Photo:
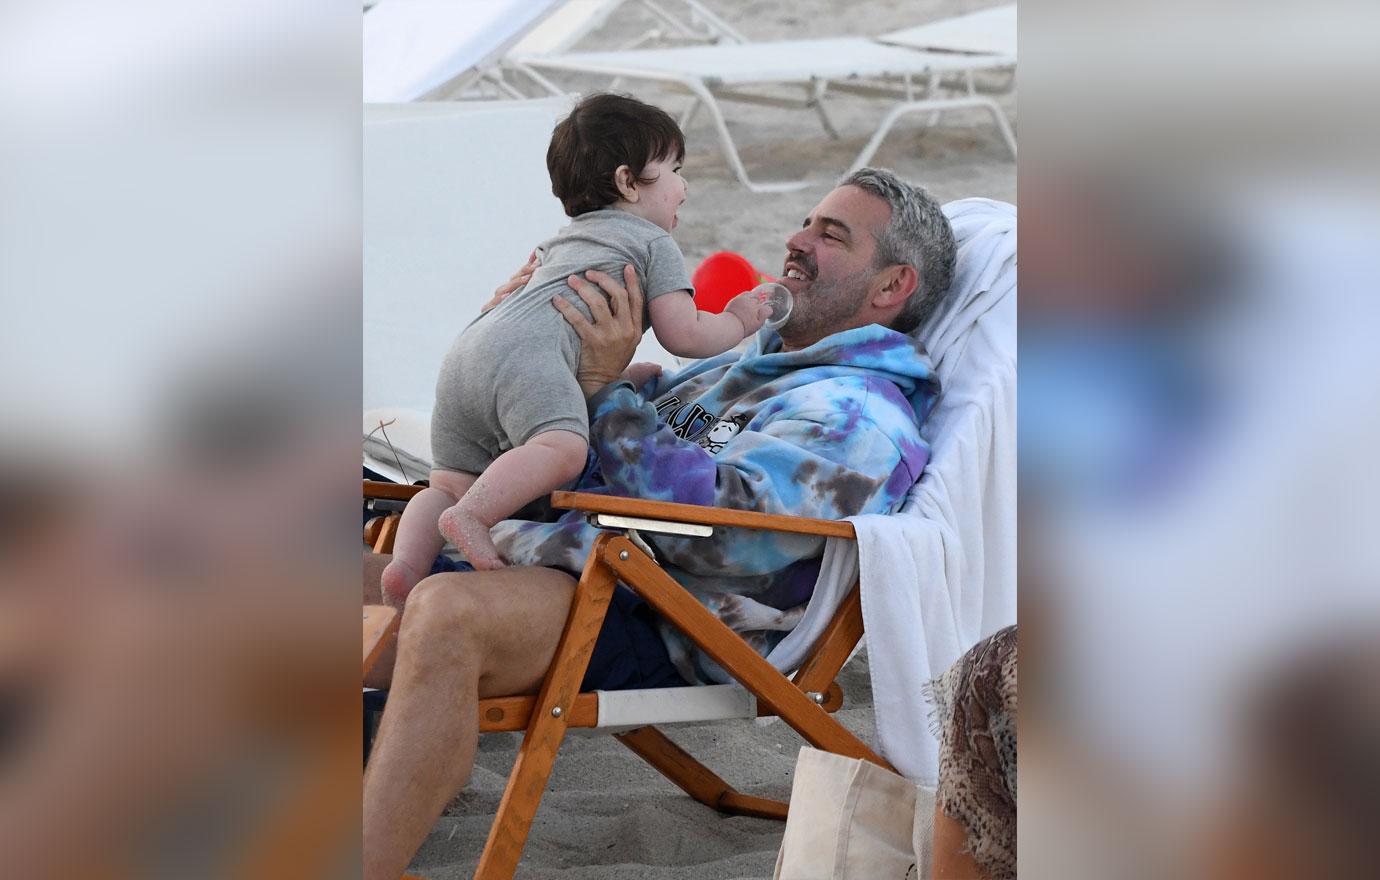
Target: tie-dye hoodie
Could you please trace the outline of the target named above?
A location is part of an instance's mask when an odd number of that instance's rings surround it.
[[[591,399],[591,456],[577,489],[613,495],[827,519],[893,511],[919,477],[930,455],[918,429],[934,404],[939,385],[921,345],[911,337],[874,325],[838,333],[800,351],[783,352],[776,332],[762,330],[744,354],[731,352],[695,364],[640,391],[627,382],[613,383]],[[718,527],[710,538],[644,535],[669,573],[764,656],[800,621],[815,584],[823,538]],[[503,521],[493,531],[497,546],[510,565],[553,565],[579,573],[599,532],[577,512],[567,512],[554,522]],[[664,624],[660,630],[679,672],[691,681],[727,681],[725,673],[678,632]]]

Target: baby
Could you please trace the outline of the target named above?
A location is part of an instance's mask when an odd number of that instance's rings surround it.
[[[582,100],[556,127],[546,156],[553,190],[573,221],[538,249],[539,265],[527,286],[472,322],[453,343],[439,373],[431,428],[434,463],[429,488],[415,496],[406,507],[395,543],[395,556],[381,577],[385,594],[399,603],[425,574],[448,538],[476,570],[500,569],[504,564],[489,536],[489,529],[527,504],[577,479],[586,462],[589,431],[586,401],[576,379],[581,345],[577,333],[551,304],[552,296],[563,296],[589,317],[588,308],[567,283],[567,278],[595,268],[621,279],[624,265],[634,266],[645,298],[644,326],[650,324],[663,348],[678,356],[701,358],[723,353],[760,328],[771,309],[750,293],[732,299],[721,315],[696,310],[684,258],[670,235],[688,188],[679,173],[684,151],[684,135],[666,112],[629,97],[597,93]],[[649,374],[630,367],[629,376],[645,380]]]

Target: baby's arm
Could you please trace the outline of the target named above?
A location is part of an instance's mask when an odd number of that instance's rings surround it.
[[[740,307],[735,301],[733,307],[719,314],[697,310],[688,289],[658,296],[649,303],[649,311],[652,327],[658,340],[667,351],[676,356],[698,358],[714,356],[730,349],[745,337],[759,329],[771,309],[767,306],[752,306],[745,301]]]

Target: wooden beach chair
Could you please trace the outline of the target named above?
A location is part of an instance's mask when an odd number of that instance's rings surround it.
[[[852,524],[558,492],[556,505],[586,510],[608,531],[587,562],[552,672],[537,696],[483,701],[479,712],[482,731],[527,731],[476,877],[511,877],[551,766],[565,732],[573,727],[606,729],[698,800],[723,811],[783,819],[787,805],[741,793],[665,738],[658,725],[774,715],[782,718],[818,748],[886,764],[829,715],[843,703],[835,678],[864,631],[857,580],[842,574],[827,587],[817,586],[810,616],[786,640],[814,643],[791,653],[789,678],[767,663],[655,566],[640,548],[640,533],[688,534],[708,528],[764,528],[831,537],[846,543],[855,536]],[[472,314],[536,243],[555,230],[564,215],[544,183],[545,138],[569,100],[365,108],[364,385],[365,435],[375,428],[379,412],[411,413],[420,419],[406,450],[429,462],[427,419],[436,368],[454,330],[418,318],[440,313]],[[626,583],[737,678],[740,684],[583,694],[576,693],[615,579]],[[392,516],[419,488],[400,484],[365,483],[365,494],[382,514],[365,533],[369,543],[380,551],[390,548],[398,519]],[[481,200],[498,185],[529,188],[492,204],[509,206],[501,213],[456,211],[453,206]],[[372,456],[366,446],[365,466],[385,473],[393,455]],[[635,359],[659,360],[649,333]],[[406,483],[426,475],[409,467],[389,477]],[[387,429],[400,446],[400,421]],[[471,304],[456,301],[466,290],[477,299]],[[465,291],[457,289],[456,278],[470,279]],[[364,646],[366,662],[377,642]]]
[[[725,813],[785,820],[788,804],[741,793],[659,731],[657,724],[779,716],[815,748],[891,766],[829,714],[842,706],[843,694],[835,679],[863,634],[859,584],[852,586],[800,668],[789,677],[778,671],[664,572],[648,553],[640,533],[708,536],[714,528],[750,528],[847,539],[855,537],[850,523],[559,491],[552,496],[554,507],[587,511],[593,523],[609,531],[599,537],[578,583],[570,614],[546,680],[538,695],[481,700],[479,706],[480,732],[526,731],[475,875],[480,880],[513,876],[561,743],[569,728],[604,729],[699,802]],[[615,585],[620,582],[631,588],[739,681],[729,685],[582,693],[578,691]],[[399,501],[421,490],[417,487],[365,482],[364,496]],[[391,550],[395,513],[377,523],[371,536],[378,552]],[[377,654],[378,642],[366,633],[364,655]]]

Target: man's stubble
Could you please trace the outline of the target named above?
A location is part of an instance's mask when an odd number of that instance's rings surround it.
[[[830,282],[818,280],[795,297],[791,316],[780,332],[784,341],[802,340],[793,347],[805,347],[846,327],[851,327],[854,319],[864,304],[868,291],[868,285],[877,270],[869,268]]]

